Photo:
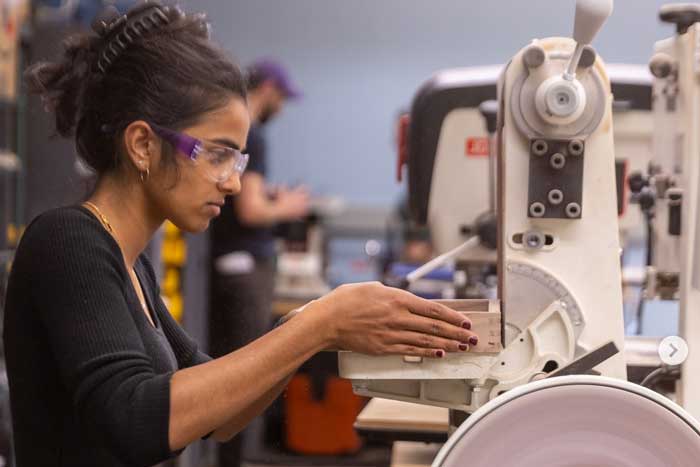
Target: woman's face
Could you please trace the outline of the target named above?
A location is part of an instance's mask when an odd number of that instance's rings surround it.
[[[176,171],[166,165],[156,164],[152,167],[147,193],[160,215],[171,221],[179,228],[188,232],[202,232],[207,228],[212,218],[219,215],[226,196],[236,194],[240,191],[240,175],[234,172],[227,180],[217,181],[212,175],[211,168],[206,167],[204,159],[201,154],[194,162],[176,150],[175,161],[178,166]],[[233,96],[225,106],[204,116],[197,125],[182,129],[182,133],[198,139],[204,143],[204,147],[228,147],[244,151],[250,123],[248,110],[244,98]]]

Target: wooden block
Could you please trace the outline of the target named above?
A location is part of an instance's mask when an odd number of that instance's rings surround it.
[[[469,351],[475,353],[498,353],[502,351],[501,336],[501,314],[499,301],[481,300],[437,300],[435,301],[462,313],[472,322],[472,330],[479,336],[479,343],[475,346],[470,346]]]
[[[391,467],[430,467],[437,456],[442,445],[433,443],[425,443],[400,441],[393,444],[392,451]]]
[[[460,312],[481,312],[500,311],[500,302],[483,299],[463,299],[459,300],[433,300],[436,302]]]
[[[444,408],[379,398],[373,398],[365,407],[357,417],[355,425],[356,429],[387,431],[412,431],[439,433],[444,433],[448,432],[449,421],[448,409]]]
[[[472,321],[472,331],[476,333],[479,338],[477,346],[470,346],[469,351],[473,353],[499,353],[502,351],[501,336],[501,316],[500,312],[496,313],[492,312],[465,312],[464,315]]]

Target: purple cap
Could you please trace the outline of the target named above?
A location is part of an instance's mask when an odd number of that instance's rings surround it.
[[[264,80],[272,80],[282,93],[289,99],[296,99],[302,96],[301,92],[292,82],[289,74],[282,64],[276,61],[269,59],[264,59],[254,62],[248,69],[248,73],[257,75]]]

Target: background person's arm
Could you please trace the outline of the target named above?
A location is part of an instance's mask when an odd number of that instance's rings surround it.
[[[244,225],[253,227],[262,226],[270,226],[283,221],[298,219],[303,217],[309,212],[309,194],[307,189],[302,187],[290,190],[283,188],[278,189],[275,198],[269,198],[267,187],[263,176],[256,172],[244,173],[241,179],[241,190],[234,200],[234,206],[240,220]]]

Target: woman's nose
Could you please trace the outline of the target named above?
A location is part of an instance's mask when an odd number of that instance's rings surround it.
[[[228,195],[234,195],[239,193],[241,189],[240,174],[235,173],[226,180],[218,184],[220,190]]]

